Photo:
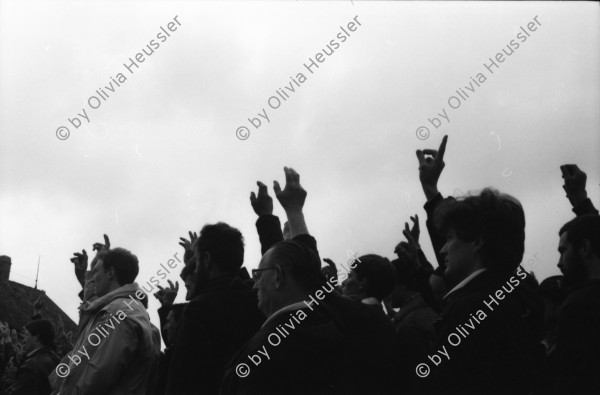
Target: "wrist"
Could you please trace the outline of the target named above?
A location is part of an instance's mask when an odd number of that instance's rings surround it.
[[[426,197],[427,201],[431,201],[439,192],[437,186],[438,185],[431,185],[423,184],[422,187]]]
[[[585,200],[587,199],[587,193],[584,189],[583,191],[578,191],[574,193],[567,194],[567,197],[574,208],[577,206]]]

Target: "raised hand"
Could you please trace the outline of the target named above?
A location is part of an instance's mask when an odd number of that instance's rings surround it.
[[[406,248],[407,256],[411,263],[411,268],[416,271],[420,264],[419,260],[418,251],[420,247],[417,241],[413,237],[409,230],[405,229],[403,233],[406,238],[408,242]],[[408,227],[408,224],[405,226]]]
[[[587,177],[586,173],[579,169],[577,165],[573,164],[568,164],[560,166],[560,168],[564,182],[563,189],[564,189],[569,199],[573,206],[576,206],[587,198],[586,185]]]
[[[423,150],[417,150],[416,153],[419,163],[419,178],[427,199],[429,201],[438,194],[437,184],[445,164],[443,160],[446,148],[448,137],[449,136],[445,135],[438,150],[427,149]]]
[[[172,306],[175,300],[178,293],[179,288],[178,281],[176,281],[175,285],[168,279],[169,287],[164,288],[159,285],[159,291],[153,295],[158,299],[161,304],[161,306],[165,307]]]
[[[82,253],[75,252],[74,254],[75,256],[70,259],[74,264],[75,274],[78,281],[83,287],[85,283],[85,273],[88,267],[88,256],[85,250],[82,250]]]
[[[97,251],[98,253],[104,251],[106,251],[110,249],[110,242],[109,238],[105,233],[104,236],[104,244],[100,243],[94,243],[93,246],[93,250]]]
[[[184,249],[184,262],[187,262],[194,254],[193,246],[194,242],[198,239],[198,236],[196,232],[189,231],[189,240],[182,237],[180,237],[181,242],[180,240],[179,245],[181,245]]]
[[[282,191],[278,182],[274,180],[274,186],[273,186],[276,197],[286,212],[301,212],[304,205],[307,193],[300,184],[300,176],[293,168],[284,167],[284,170],[286,178],[286,184],[284,189]]]
[[[410,218],[413,223],[413,224],[412,228],[409,228],[409,226],[407,222],[405,224],[405,231],[408,231],[414,240],[418,243],[420,234],[420,230],[419,219],[417,214],[415,214],[415,217],[411,216]]]
[[[269,195],[267,186],[261,182],[257,180],[257,184],[259,188],[258,192],[258,196],[253,192],[251,192],[250,199],[251,204],[253,209],[258,216],[265,215],[271,215],[273,211],[273,200]]]

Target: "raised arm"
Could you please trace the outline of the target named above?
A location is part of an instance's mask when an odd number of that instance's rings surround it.
[[[277,216],[272,215],[273,209],[273,199],[269,196],[267,186],[261,182],[257,180],[258,190],[258,195],[251,191],[250,200],[253,209],[258,216],[256,224],[258,234],[261,245],[261,251],[263,255],[270,248],[275,244],[283,240],[283,235],[280,222]]]
[[[427,201],[424,207],[427,213],[427,217],[426,224],[436,256],[439,266],[444,266],[444,262],[440,252],[445,242],[445,235],[439,234],[435,225],[435,214],[436,210],[444,201],[443,196],[439,193],[437,184],[440,176],[445,166],[443,159],[445,153],[448,136],[446,135],[443,139],[438,150],[427,149],[425,150],[417,150],[417,156],[419,164],[419,178],[426,197]]]
[[[288,220],[290,231],[290,236],[293,240],[297,235],[309,235],[303,212],[303,208],[307,194],[300,184],[300,176],[293,168],[284,167],[286,182],[285,188],[282,190],[278,182],[274,180],[274,189],[276,196],[286,213]]]

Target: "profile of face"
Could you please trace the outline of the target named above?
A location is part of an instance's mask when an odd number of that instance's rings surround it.
[[[170,346],[169,347],[174,345],[177,333],[177,322],[175,318],[175,313],[172,309],[167,316],[166,322],[164,328],[164,329],[167,333],[167,340],[169,344],[166,346]]]
[[[93,272],[93,277],[95,285],[95,292],[96,296],[100,297],[106,295],[110,291],[111,283],[116,280],[114,267],[110,267],[108,271],[105,270],[103,260],[99,260],[95,266]]]
[[[257,293],[259,310],[267,317],[279,309],[278,304],[278,299],[279,289],[277,284],[278,280],[279,270],[276,266],[277,263],[272,248],[263,255],[258,268],[259,271],[254,278],[254,284],[253,288],[258,291]]]
[[[351,270],[348,275],[348,277],[342,284],[342,294],[349,297],[353,299],[361,299],[364,295],[365,288],[366,284],[366,279],[362,278],[357,274],[355,270]]]
[[[28,353],[35,350],[37,347],[39,343],[38,337],[33,335],[26,329],[25,328],[23,333],[24,337],[23,339],[24,349],[27,354]]]
[[[446,242],[440,252],[445,257],[444,259],[446,267],[444,274],[452,283],[458,283],[475,271],[475,265],[476,261],[475,257],[476,249],[475,242],[466,242],[459,239],[454,229],[450,229],[447,234]]]
[[[560,237],[558,250],[560,255],[558,266],[564,277],[564,284],[568,287],[584,281],[587,276],[587,271],[581,256],[576,250],[573,244],[567,240],[567,232],[564,232]]]

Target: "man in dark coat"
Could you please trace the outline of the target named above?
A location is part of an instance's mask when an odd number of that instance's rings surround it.
[[[524,212],[516,198],[485,188],[480,194],[449,202],[442,206],[438,219],[440,228],[448,238],[440,252],[445,262],[444,275],[454,287],[444,298],[442,311],[436,324],[436,343],[431,353],[423,358],[422,362],[427,364],[431,371],[429,378],[423,380],[431,393],[448,394],[527,394],[532,390],[534,378],[543,357],[543,347],[540,343],[542,305],[524,281],[528,275],[522,268],[518,268],[524,252],[525,224]]]
[[[558,380],[557,393],[564,394],[583,394],[600,393],[600,322],[600,216],[589,214],[578,217],[564,225],[560,232],[559,250],[561,257],[558,265],[564,275],[564,281],[567,288],[568,296],[559,311],[556,348],[551,357],[556,361],[558,369],[556,376]]]
[[[222,384],[222,394],[385,394],[393,392],[393,327],[381,309],[344,298],[336,292],[337,278],[324,279],[320,272],[321,264],[314,238],[309,235],[302,211],[306,193],[300,185],[299,176],[293,169],[285,168],[287,185],[283,191],[275,183],[275,192],[288,217],[291,240],[280,242],[269,248],[262,258],[258,269],[253,271],[260,309],[268,318],[260,330],[236,355],[229,365]],[[259,184],[259,200],[269,201],[264,184]],[[269,242],[261,236],[263,247]],[[276,229],[271,234],[279,234]]]
[[[247,283],[238,276],[243,262],[244,251],[243,238],[240,231],[224,223],[205,226],[195,244],[196,277],[191,300],[184,310],[182,322],[179,326],[170,369],[166,393],[175,395],[188,394],[217,394],[226,365],[236,352],[260,327],[265,318],[257,308],[256,295]]]
[[[54,352],[56,347],[54,343],[54,330],[50,321],[46,320],[36,320],[29,322],[26,326],[25,351],[28,353],[18,370],[13,384],[7,389],[7,394],[12,395],[48,395],[51,391],[48,376],[58,364],[60,359]]]

